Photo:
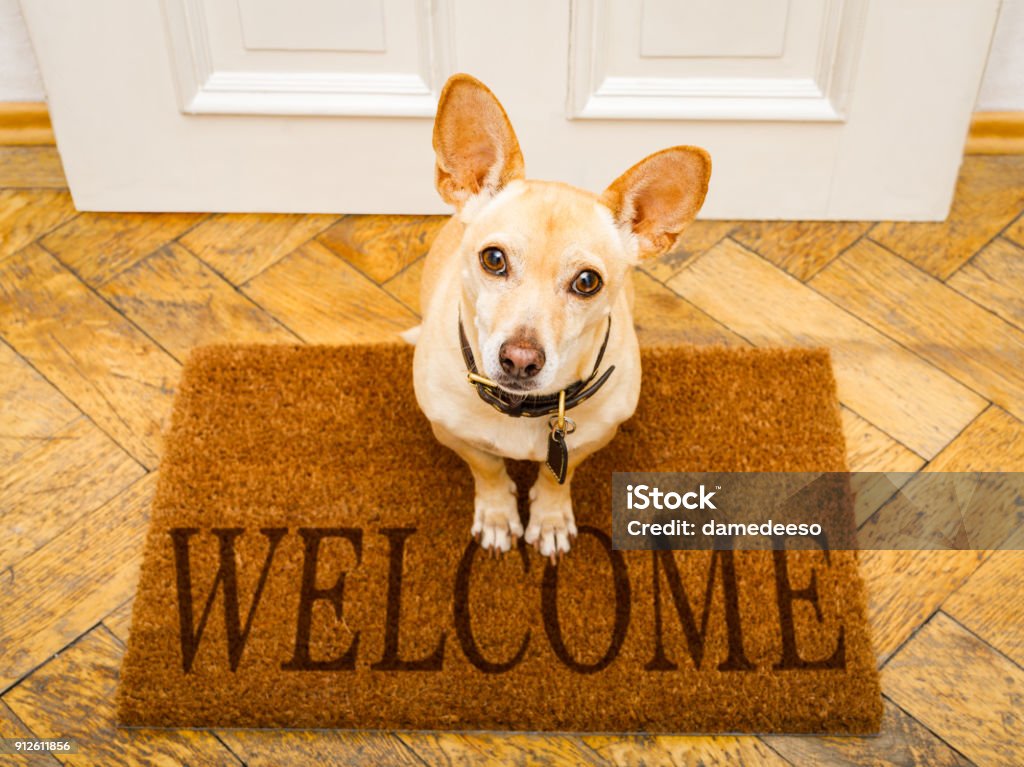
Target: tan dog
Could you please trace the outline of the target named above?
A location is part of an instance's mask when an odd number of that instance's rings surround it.
[[[505,470],[504,458],[546,462],[530,492],[530,515],[524,539],[553,560],[568,550],[576,531],[570,494],[571,474],[583,459],[609,442],[637,405],[640,385],[640,355],[632,318],[632,268],[639,260],[667,252],[704,203],[711,165],[706,151],[684,145],[655,153],[626,171],[600,196],[560,183],[524,179],[524,165],[516,135],[500,103],[481,82],[462,74],[451,77],[441,95],[433,132],[438,192],[457,212],[442,229],[428,254],[422,284],[423,325],[406,335],[415,341],[414,380],[417,399],[439,441],[462,456],[475,479],[475,506],[472,532],[483,548],[506,553],[524,533],[517,511],[515,487]],[[558,416],[561,392],[567,396],[564,420]],[[519,408],[532,412],[518,418],[507,414]]]

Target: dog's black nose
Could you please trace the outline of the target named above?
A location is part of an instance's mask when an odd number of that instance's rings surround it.
[[[534,377],[542,370],[545,362],[545,354],[542,348],[535,340],[527,338],[513,338],[501,345],[499,352],[499,361],[505,373],[514,378],[522,380]]]

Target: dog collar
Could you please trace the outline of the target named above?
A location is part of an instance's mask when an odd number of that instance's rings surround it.
[[[610,337],[611,317],[609,316],[607,330],[592,371],[588,378],[574,382],[559,392],[540,395],[516,395],[505,391],[494,381],[480,375],[459,314],[458,329],[461,348],[467,371],[467,379],[475,388],[480,398],[500,412],[513,417],[538,417],[558,415],[564,418],[564,412],[577,406],[591,397],[604,385],[615,369],[613,364],[598,378],[598,372]]]

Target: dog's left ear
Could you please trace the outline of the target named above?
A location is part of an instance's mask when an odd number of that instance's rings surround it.
[[[501,104],[490,90],[478,80],[466,74],[456,74],[449,79],[441,93],[433,133],[433,144],[436,154],[435,184],[440,196],[458,209],[471,197],[479,193],[494,194],[511,181],[524,178],[524,162],[515,133]]]
[[[633,166],[612,183],[601,197],[601,202],[609,208],[619,226],[631,231],[636,236],[640,258],[646,258],[663,254],[671,249],[686,226],[695,218],[705,199],[711,171],[710,157],[704,149],[688,146],[677,146],[653,154]]]

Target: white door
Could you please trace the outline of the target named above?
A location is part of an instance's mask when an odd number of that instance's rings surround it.
[[[523,147],[529,176],[564,180],[597,192],[640,157],[668,145],[697,143],[712,152],[714,171],[705,218],[940,219],[947,213],[970,115],[998,9],[996,0],[358,0],[21,0],[48,93],[57,139],[75,202],[81,209],[421,213],[444,211],[432,185],[431,119],[439,90],[449,73],[465,70],[489,84],[507,108]]]

